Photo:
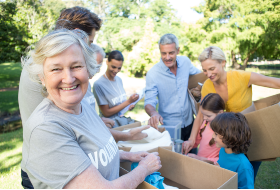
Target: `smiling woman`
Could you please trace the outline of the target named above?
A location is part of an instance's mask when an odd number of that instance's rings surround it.
[[[34,50],[29,57],[23,60],[24,68],[28,71],[31,78],[44,86],[46,98],[38,105],[26,122],[23,131],[23,142],[21,167],[23,171],[27,173],[34,188],[82,188],[135,188],[144,180],[146,176],[158,170],[161,166],[160,160],[156,153],[150,154],[145,152],[131,153],[119,152],[115,140],[96,112],[87,101],[83,99],[88,87],[88,78],[95,74],[97,65],[93,55],[93,51],[81,37],[75,32],[64,29],[55,31],[42,38],[36,45]],[[119,169],[120,159],[139,162],[139,166],[130,173],[119,178]]]

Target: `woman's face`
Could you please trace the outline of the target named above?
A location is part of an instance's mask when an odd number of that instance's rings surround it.
[[[70,109],[76,106],[80,103],[87,91],[88,85],[88,74],[84,58],[82,52],[81,47],[75,44],[69,47],[61,53],[52,57],[47,58],[43,64],[44,74],[44,78],[42,78],[42,84],[46,87],[49,94],[48,98],[52,100],[57,106],[64,110],[66,109]]]
[[[214,121],[214,119],[218,114],[223,113],[223,110],[221,110],[217,113],[212,112],[208,110],[204,109],[201,107],[200,110],[203,115],[203,119],[207,121],[207,122],[211,122],[213,119]]]
[[[224,61],[221,63],[220,64],[217,60],[207,59],[205,61],[201,62],[203,73],[213,82],[215,82],[219,80],[221,76],[224,71],[224,67],[226,62]]]
[[[111,78],[113,78],[118,74],[116,73],[120,72],[123,64],[123,61],[120,61],[113,59],[110,61],[107,60],[107,64],[108,66],[107,70],[109,75],[110,75]]]

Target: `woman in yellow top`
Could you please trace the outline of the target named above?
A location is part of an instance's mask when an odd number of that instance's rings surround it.
[[[266,76],[256,73],[252,72],[240,71],[225,71],[226,58],[225,55],[221,49],[215,46],[210,46],[203,51],[199,56],[199,60],[201,63],[203,72],[208,78],[205,82],[202,89],[202,100],[208,93],[218,93],[222,97],[226,104],[226,112],[240,112],[252,105],[252,84],[272,88],[280,89],[280,79]],[[192,131],[189,140],[183,143],[183,153],[188,153],[192,148],[195,142],[196,137],[200,127],[203,121],[203,116],[201,112],[199,112],[194,122]],[[256,177],[258,169],[261,163],[262,162],[251,162],[254,168],[255,176]]]

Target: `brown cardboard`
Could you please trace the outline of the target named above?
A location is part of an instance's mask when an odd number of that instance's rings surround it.
[[[207,76],[203,73],[198,73],[200,74],[192,75],[189,77],[188,90],[189,95],[192,103],[193,109],[194,114],[197,115],[199,109],[200,103],[196,101],[192,94],[191,95],[190,89],[194,88],[198,86],[198,82],[202,83],[202,84],[207,80]]]
[[[141,122],[136,122],[131,124],[130,124],[115,128],[112,129],[116,130],[121,131],[134,128],[136,127],[140,127],[141,126]],[[120,151],[121,150],[129,152],[131,149],[131,147],[118,147]],[[159,127],[158,129],[161,133],[165,131],[165,128],[163,127]],[[172,150],[172,145],[168,146],[163,146],[163,148],[165,148],[169,150]]]
[[[247,154],[250,161],[263,160],[275,160],[276,157],[280,157],[280,140],[279,136],[280,132],[280,107],[278,103],[280,102],[280,94],[279,94],[259,100],[253,102],[252,106],[241,112],[243,113],[248,121],[252,134],[252,143]]]
[[[159,154],[161,161],[162,167],[159,171],[165,179],[164,181],[167,185],[176,186],[184,189],[188,188],[195,189],[193,188],[206,189],[211,189],[224,188],[237,189],[238,183],[237,173],[206,163],[174,152],[173,152],[160,147],[156,150]],[[131,162],[122,162],[120,166],[130,172],[130,168]],[[148,152],[155,151],[153,150]]]
[[[114,130],[123,131],[124,130],[133,128],[141,126],[141,122],[137,122],[130,124],[119,127],[113,128]]]

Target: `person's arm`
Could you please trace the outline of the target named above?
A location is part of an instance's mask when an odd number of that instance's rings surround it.
[[[158,102],[157,97],[159,92],[156,84],[153,79],[153,70],[147,73],[146,80],[145,99],[145,105],[144,105],[146,113],[150,116],[148,123],[150,125],[156,129],[158,129],[158,125],[160,121],[162,125],[163,123],[163,119],[161,115],[156,111],[156,106]]]
[[[109,118],[101,117],[101,119],[104,123],[109,129],[113,128],[114,124],[115,126],[115,121]]]
[[[111,189],[134,189],[142,182],[143,182],[146,176],[158,170],[162,167],[161,164],[159,156],[158,158],[158,153],[152,153],[147,155],[146,154],[145,158],[140,161],[138,166],[133,170],[127,174],[120,177],[112,181],[109,181],[105,179],[93,165],[91,165],[79,175],[72,179],[69,183],[64,186],[65,189],[71,188],[72,189],[86,189],[90,188],[91,189],[95,188],[102,189],[100,188]],[[120,153],[120,157],[124,157],[122,155],[122,153]]]
[[[186,142],[185,140],[182,146],[182,152],[183,154],[187,154],[193,147],[195,143],[197,135],[201,125],[202,125],[203,121],[203,116],[200,110],[199,110],[193,125],[190,137]],[[202,96],[201,101],[203,98]]]
[[[253,85],[252,84],[260,86],[267,87],[271,88],[280,89],[280,79],[278,78],[270,77],[266,76],[256,73],[252,72],[251,75],[248,85],[249,86]]]
[[[153,105],[147,104],[145,107],[146,114],[147,113],[150,117],[150,118],[148,122],[148,124],[158,130],[158,127],[159,121],[162,125],[163,123],[163,119],[161,115],[156,111],[155,107],[151,106]]]
[[[118,105],[111,108],[110,109],[108,104],[106,105],[99,105],[99,107],[102,113],[105,117],[109,117],[115,114],[116,114],[129,105],[134,102],[138,100],[139,96],[138,94],[134,94],[130,96],[129,99]]]
[[[109,129],[111,133],[115,140],[116,141],[123,141],[136,140],[140,140],[147,137],[148,135],[146,133],[142,133],[142,131],[147,129],[151,126],[146,125],[148,126],[144,126],[132,129],[130,131],[126,132],[118,131],[113,129]]]

